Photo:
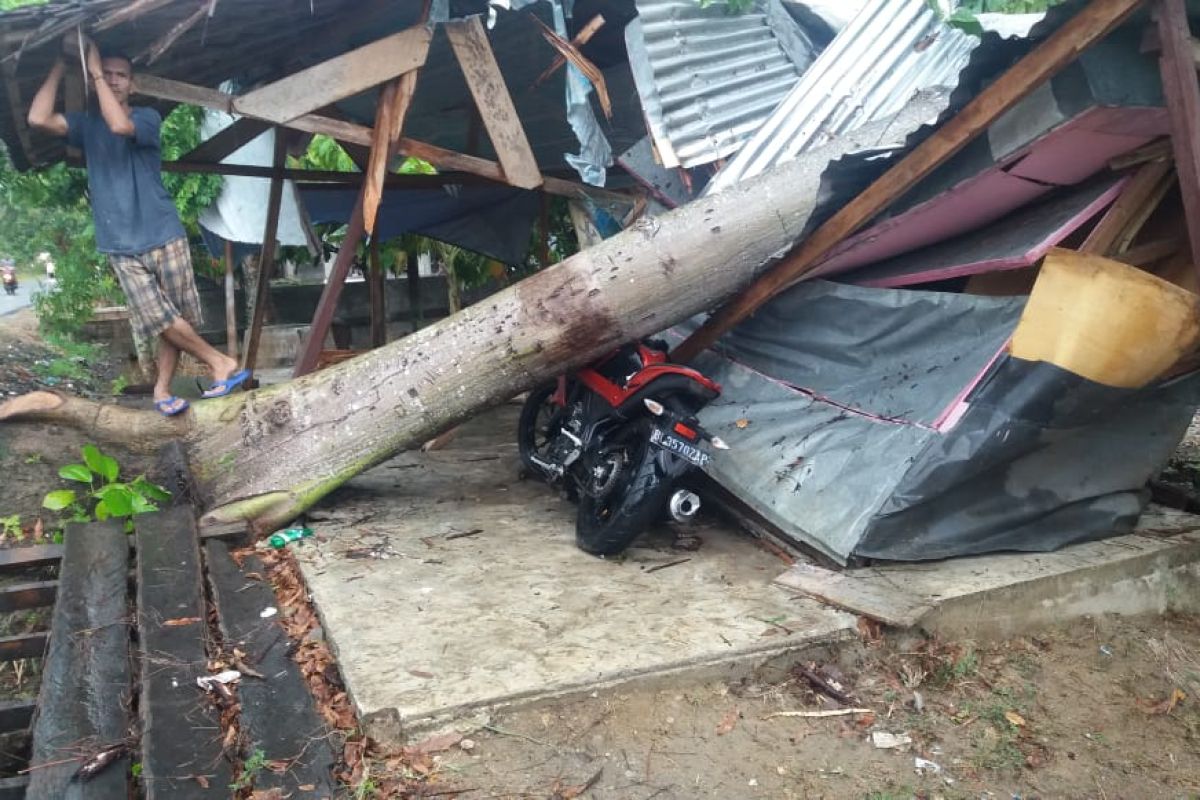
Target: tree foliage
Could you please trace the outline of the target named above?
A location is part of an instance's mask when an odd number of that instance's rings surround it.
[[[220,175],[189,172],[185,173],[163,173],[163,182],[174,201],[186,230],[190,236],[197,236],[199,232],[198,219],[201,212],[215,202],[221,191],[224,179]],[[163,160],[176,160],[193,149],[201,143],[200,126],[204,116],[204,110],[195,106],[182,104],[175,107],[163,121],[160,134],[160,145]]]

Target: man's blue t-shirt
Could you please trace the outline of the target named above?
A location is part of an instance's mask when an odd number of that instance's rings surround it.
[[[129,112],[136,132],[130,138],[114,134],[99,113],[70,112],[65,115],[68,123],[67,142],[85,152],[97,247],[100,252],[127,255],[143,253],[185,235],[175,207],[161,180],[159,132],[162,118],[154,109],[134,106]]]

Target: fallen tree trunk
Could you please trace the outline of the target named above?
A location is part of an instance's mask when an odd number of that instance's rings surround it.
[[[0,405],[0,420],[37,419],[88,427],[94,438],[143,447],[182,436],[204,510],[202,525],[246,521],[257,534],[277,529],[354,475],[568,369],[590,362],[616,345],[654,333],[709,308],[746,285],[776,256],[791,248],[810,218],[825,165],[836,152],[826,149],[773,170],[752,181],[631,228],[421,331],[354,359],[280,385],[195,404],[182,422],[162,421],[154,414],[116,416],[89,402],[42,392]]]

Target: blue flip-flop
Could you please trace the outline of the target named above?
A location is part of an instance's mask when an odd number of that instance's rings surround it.
[[[190,406],[188,400],[172,395],[153,402],[161,415],[168,417],[173,417],[187,410]]]
[[[226,379],[215,381],[209,389],[202,394],[203,398],[208,399],[220,397],[228,395],[236,388],[240,386],[251,377],[251,371],[243,368]]]

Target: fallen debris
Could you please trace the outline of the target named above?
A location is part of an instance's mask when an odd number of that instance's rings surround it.
[[[871,741],[876,749],[896,749],[908,746],[912,744],[912,739],[910,735],[906,733],[895,734],[883,731],[874,731],[871,735]]]
[[[780,717],[817,718],[824,718],[864,714],[872,714],[876,713],[872,709],[862,708],[845,708],[843,709],[838,709],[814,711],[790,711],[774,712],[762,718],[765,720]]]

